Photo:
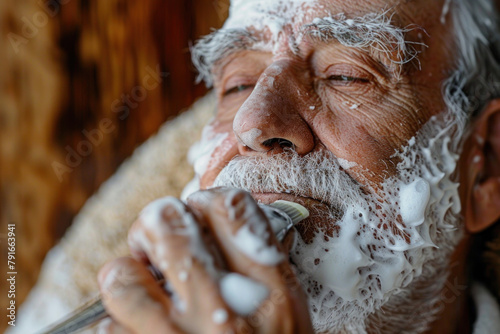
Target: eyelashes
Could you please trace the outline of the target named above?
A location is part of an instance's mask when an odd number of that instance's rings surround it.
[[[365,78],[361,78],[344,75],[332,75],[327,78],[327,79],[331,84],[344,86],[354,84],[367,84],[371,81]]]
[[[223,96],[227,96],[233,94],[239,93],[245,91],[249,89],[253,89],[254,85],[252,84],[241,84],[228,89],[227,90],[223,92]]]
[[[345,86],[344,87],[360,85],[367,85],[371,83],[371,80],[365,77],[349,75],[347,74],[334,74],[327,77],[326,76],[326,80],[330,86],[339,87]],[[223,91],[222,96],[225,97],[233,95],[237,95],[239,93],[251,90],[255,87],[255,83],[245,83],[241,84],[235,85]]]

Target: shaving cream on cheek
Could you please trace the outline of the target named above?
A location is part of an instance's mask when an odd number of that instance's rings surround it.
[[[402,185],[400,188],[400,201],[401,215],[404,223],[408,226],[417,226],[423,223],[425,218],[425,210],[428,204],[430,196],[430,187],[428,182],[418,177],[415,181],[407,185]]]
[[[189,162],[193,165],[195,172],[198,176],[202,176],[206,171],[210,161],[212,155],[216,148],[220,146],[224,140],[228,137],[228,133],[218,133],[213,131],[213,127],[209,125],[205,127],[203,131],[201,140],[195,144],[191,147],[188,154],[188,158]]]
[[[362,324],[367,315],[375,311],[409,289],[412,282],[422,280],[436,282],[432,286],[439,296],[441,278],[423,277],[441,272],[435,269],[424,270],[437,260],[446,264],[451,251],[461,237],[460,221],[457,217],[460,211],[460,202],[458,194],[458,184],[451,179],[459,156],[450,151],[454,146],[450,139],[451,126],[445,126],[444,120],[432,118],[416,139],[412,139],[398,156],[401,162],[398,166],[398,176],[386,180],[382,185],[384,197],[364,196],[355,197],[351,194],[345,197],[346,208],[341,217],[333,212],[329,220],[340,228],[332,236],[320,231],[311,243],[305,243],[300,237],[291,253],[292,259],[299,269],[299,277],[310,297],[311,313],[316,329],[324,330],[333,323],[337,324],[357,318]],[[349,318],[331,315],[339,312],[340,308],[351,311]],[[431,299],[428,312],[432,312]],[[352,313],[356,308],[358,313]]]
[[[302,261],[296,257],[292,257],[296,263],[304,269],[309,270],[311,275],[320,285],[326,289],[335,291],[337,295],[348,301],[352,300],[358,297],[357,293],[362,282],[361,277],[358,271],[358,267],[370,265],[371,261],[365,254],[360,251],[356,238],[356,234],[359,229],[359,222],[353,219],[345,219],[340,223],[341,229],[337,239],[333,242],[320,233],[317,233],[312,243],[299,246],[301,257],[309,261]],[[348,212],[345,217],[354,217],[353,207]]]
[[[212,125],[207,125],[203,130],[201,139],[191,147],[188,153],[188,160],[194,168],[195,174],[194,178],[186,185],[182,192],[181,197],[182,200],[186,200],[188,196],[200,189],[200,180],[211,164],[217,164],[217,162],[212,160],[214,152],[216,149],[221,147],[228,137],[228,133],[216,133]]]

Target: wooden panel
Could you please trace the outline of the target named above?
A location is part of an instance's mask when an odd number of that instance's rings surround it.
[[[62,235],[84,202],[136,147],[156,131],[161,124],[189,105],[207,91],[203,85],[194,85],[195,73],[190,61],[188,43],[220,26],[227,14],[227,1],[209,0],[143,0],[139,1],[119,0],[58,0],[31,1],[1,0],[0,5],[0,82],[1,200],[1,234],[2,266],[6,257],[5,236],[7,223],[16,223],[17,241],[17,305],[21,303],[38,274],[40,264],[46,253]],[[6,302],[6,293],[1,291],[1,300]]]

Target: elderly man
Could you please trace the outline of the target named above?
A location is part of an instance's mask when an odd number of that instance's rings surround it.
[[[270,333],[349,332],[414,333],[499,332],[499,309],[483,286],[469,281],[467,257],[471,252],[472,235],[494,224],[500,216],[500,103],[497,99],[500,69],[498,63],[497,16],[491,1],[380,1],[292,0],[288,1],[234,0],[225,27],[200,41],[194,49],[194,60],[206,82],[214,85],[217,96],[217,114],[204,131],[203,140],[193,151],[197,178],[185,192],[203,189],[188,196],[186,202],[167,197],[148,206],[129,232],[129,244],[133,257],[117,259],[105,265],[98,275],[105,305],[112,318],[106,328],[134,333]],[[309,209],[311,216],[296,226],[296,234],[281,246],[271,233],[257,232],[270,226],[256,202],[271,203],[279,199],[297,202]],[[161,270],[167,281],[167,292],[155,282],[145,265],[151,263]],[[291,255],[269,259],[261,254],[273,251]],[[237,237],[243,228],[249,228],[251,242]],[[230,275],[235,276],[231,287],[221,283]],[[254,308],[241,307],[249,297]]]
[[[129,232],[129,244],[133,257],[111,261],[100,271],[99,280],[107,310],[113,319],[106,326],[129,333],[307,333],[311,332],[388,333],[490,333],[500,331],[498,307],[483,286],[470,282],[467,257],[471,252],[472,233],[487,229],[500,217],[500,103],[497,99],[500,69],[498,63],[497,16],[490,1],[380,1],[292,0],[288,1],[234,0],[225,27],[200,41],[194,49],[194,59],[204,79],[215,87],[218,111],[194,152],[202,152],[194,159],[197,176],[186,193],[198,188],[206,189],[192,194],[185,203],[172,198],[162,199],[147,207]],[[256,202],[270,203],[281,198],[299,203],[310,209],[310,217],[296,226],[296,236],[286,247],[279,244],[272,234],[256,232],[270,226]],[[159,268],[168,282],[168,294],[156,283],[145,266],[148,262]],[[273,250],[290,254],[290,260],[269,261],[261,254]],[[254,249],[237,236],[248,225],[255,243]],[[238,274],[231,289],[222,283],[229,275]],[[250,292],[254,309],[240,310]]]
[[[468,257],[475,249],[474,234],[491,229],[500,216],[500,106],[499,67],[500,46],[497,35],[498,16],[490,0],[347,1],[333,0],[233,0],[226,26],[201,40],[193,50],[193,58],[203,79],[215,88],[218,112],[204,131],[202,140],[191,151],[197,177],[185,188],[186,201],[164,197],[146,207],[128,233],[131,256],[108,262],[101,270],[98,277],[104,303],[111,317],[101,328],[109,333],[494,333],[500,331],[500,312],[491,291],[472,278]],[[296,225],[281,244],[270,231],[268,220],[256,203],[271,203],[280,199],[296,202],[308,208],[310,217]],[[148,270],[148,264],[159,268],[168,283],[159,285]],[[492,270],[489,278],[498,279]]]

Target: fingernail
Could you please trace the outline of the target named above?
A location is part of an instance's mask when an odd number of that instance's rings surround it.
[[[165,197],[152,202],[141,211],[140,218],[144,226],[148,229],[157,233],[183,234],[184,231],[189,222],[187,218],[189,214],[186,210],[183,202],[173,197]]]
[[[228,218],[231,220],[239,220],[244,217],[249,208],[254,206],[252,201],[249,198],[249,194],[243,191],[239,190],[232,190],[227,196],[224,203]]]
[[[169,226],[175,229],[178,228],[184,228],[186,225],[184,219],[185,211],[183,207],[179,208],[178,205],[174,204],[168,204],[166,205],[165,205],[161,213],[162,218],[164,222],[167,222]]]
[[[155,200],[147,205],[140,213],[140,218],[144,221],[150,222],[152,224],[157,223],[166,217],[165,216],[173,218],[181,218],[185,211],[184,204],[178,199],[174,197],[169,196]]]
[[[105,265],[104,270],[106,271],[100,280],[100,284],[101,294],[103,299],[120,296],[127,288],[137,280],[138,276],[137,270],[131,264],[127,258],[119,258]]]
[[[123,284],[120,278],[121,270],[120,266],[115,264],[110,269],[106,271],[105,275],[102,275],[99,282],[100,283],[101,293],[102,299],[108,299],[109,297],[113,297],[119,295],[119,291],[123,289]]]
[[[99,285],[102,285],[104,281],[105,278],[112,267],[110,263],[108,262],[109,263],[105,263],[98,272],[97,278]]]
[[[103,279],[104,281],[105,273],[104,274],[103,269],[101,268],[98,273],[97,278],[98,284],[101,285],[102,285]]]
[[[295,247],[297,240],[297,234],[295,228],[291,228],[287,233],[284,238],[282,243],[284,252],[287,254],[288,253],[295,248]]]

